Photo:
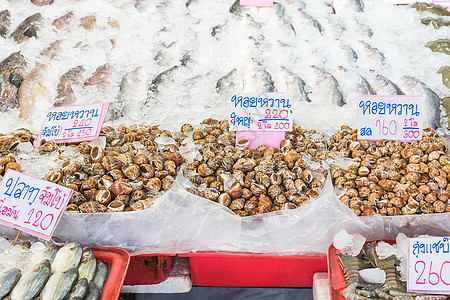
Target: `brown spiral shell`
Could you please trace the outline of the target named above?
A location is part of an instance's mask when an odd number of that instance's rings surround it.
[[[79,210],[84,213],[93,213],[104,212],[107,210],[106,206],[103,205],[96,201],[88,201],[83,203],[79,206]]]

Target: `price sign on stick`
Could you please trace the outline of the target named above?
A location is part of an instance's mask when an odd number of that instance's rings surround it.
[[[450,242],[449,237],[432,237],[428,238],[413,238],[409,239],[408,252],[408,262],[407,285],[408,292],[415,292],[433,294],[450,294]]]
[[[69,143],[74,142],[89,141],[98,137],[107,113],[109,107],[109,103],[98,103],[92,104],[74,106],[60,107],[52,107],[47,114],[39,134],[39,139],[51,140],[55,140],[56,143]]]
[[[50,240],[71,197],[73,190],[56,184],[35,178],[8,168],[8,170],[0,183],[0,224],[2,224],[28,233],[46,240]]]
[[[394,96],[372,95],[360,95],[358,98],[357,118],[358,130],[358,139],[375,140],[385,139],[390,140],[410,141],[422,139],[422,131],[423,127],[422,120],[422,111],[421,107],[422,101],[422,96]]]
[[[265,7],[272,7],[273,5],[273,0],[240,0],[240,5],[243,6],[248,6]]]
[[[285,131],[292,131],[292,106],[289,97],[286,93],[265,93],[261,94],[253,93],[244,93],[233,95],[230,100],[230,108],[231,112],[229,118],[230,126],[230,130],[236,130],[236,142],[246,138],[249,142],[249,148],[254,149],[260,144],[264,144],[270,147],[279,147],[279,143],[285,138]]]

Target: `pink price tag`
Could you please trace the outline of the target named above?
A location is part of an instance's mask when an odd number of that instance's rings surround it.
[[[285,131],[272,131],[268,132],[256,131],[236,131],[236,143],[243,139],[247,139],[249,142],[249,149],[256,149],[258,145],[263,144],[269,147],[273,147],[279,149],[280,142],[285,138]]]
[[[46,116],[39,135],[39,139],[53,140],[57,143],[72,143],[84,141],[90,141],[99,136],[103,123],[106,117],[109,106],[109,102],[100,103],[62,107],[54,107],[50,108]]]
[[[273,0],[240,0],[240,5],[243,6],[248,6],[265,7],[272,7],[273,5]]]
[[[8,168],[8,170],[0,183],[0,224],[17,229],[46,240],[50,240],[61,218],[72,195],[73,190],[54,183],[38,179],[16,171]]]

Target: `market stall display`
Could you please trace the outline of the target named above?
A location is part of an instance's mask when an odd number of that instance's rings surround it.
[[[120,247],[132,253],[133,263],[126,280],[127,284],[152,284],[167,277],[174,253],[182,253],[192,261],[192,280],[203,285],[309,286],[313,271],[323,271],[324,256],[332,239],[340,230],[350,228],[370,240],[391,237],[402,231],[409,236],[422,233],[443,235],[450,233],[450,175],[448,142],[450,105],[449,90],[449,10],[436,5],[418,3],[408,6],[396,6],[379,1],[319,0],[279,0],[270,8],[243,7],[235,0],[214,2],[203,0],[172,1],[74,0],[67,3],[50,0],[0,1],[0,180],[9,168],[74,189],[73,196],[55,232],[55,238],[94,247]],[[423,100],[421,115],[425,127],[422,140],[411,142],[357,140],[356,119],[358,95],[421,95]],[[230,131],[229,99],[240,93],[266,93],[285,92],[290,98],[293,126],[277,149],[262,145],[250,150],[249,140],[238,140],[236,131]],[[90,104],[109,101],[109,110],[99,137],[89,142],[63,143],[38,138],[38,131],[50,107]],[[286,272],[273,273],[285,281],[246,281],[240,276],[236,281],[208,282],[210,277],[226,271],[230,260],[257,270],[255,266],[282,267]],[[222,268],[206,270],[201,262],[217,262]],[[73,273],[50,278],[51,282],[66,281]],[[291,282],[292,274],[304,270],[305,277]],[[13,229],[1,227],[0,232],[8,236],[17,234]],[[138,277],[135,272],[148,271],[147,276]],[[55,292],[49,287],[42,290],[45,295]],[[314,260],[321,268],[311,267]]]

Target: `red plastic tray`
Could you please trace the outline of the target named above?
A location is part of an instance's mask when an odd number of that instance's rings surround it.
[[[180,257],[188,257],[190,265],[192,283],[197,286],[260,287],[312,287],[313,277],[314,273],[319,272],[326,272],[327,268],[327,261],[326,257],[284,256],[278,256],[261,254],[247,253],[205,252],[198,253],[189,253],[179,254]]]
[[[339,264],[339,260],[336,255],[337,253],[341,253],[341,251],[336,249],[332,243],[328,249],[327,262],[328,260],[328,276],[329,282],[330,296],[332,300],[345,300],[345,297],[342,296],[342,291],[345,289],[346,283],[343,270]],[[397,242],[394,240],[383,240],[383,241],[392,245]],[[365,242],[368,243],[375,242],[374,240],[370,242]]]
[[[127,285],[147,285],[160,283],[169,277],[170,271],[172,267],[173,258],[176,254],[145,254],[143,255],[131,256],[129,267],[125,277],[124,284]]]
[[[122,249],[117,248],[99,247],[91,247],[92,250],[96,259],[101,261],[105,263],[109,269],[109,274],[106,282],[103,289],[101,300],[111,300],[118,299],[120,295],[121,290],[125,276],[130,260],[130,256],[128,252]]]

